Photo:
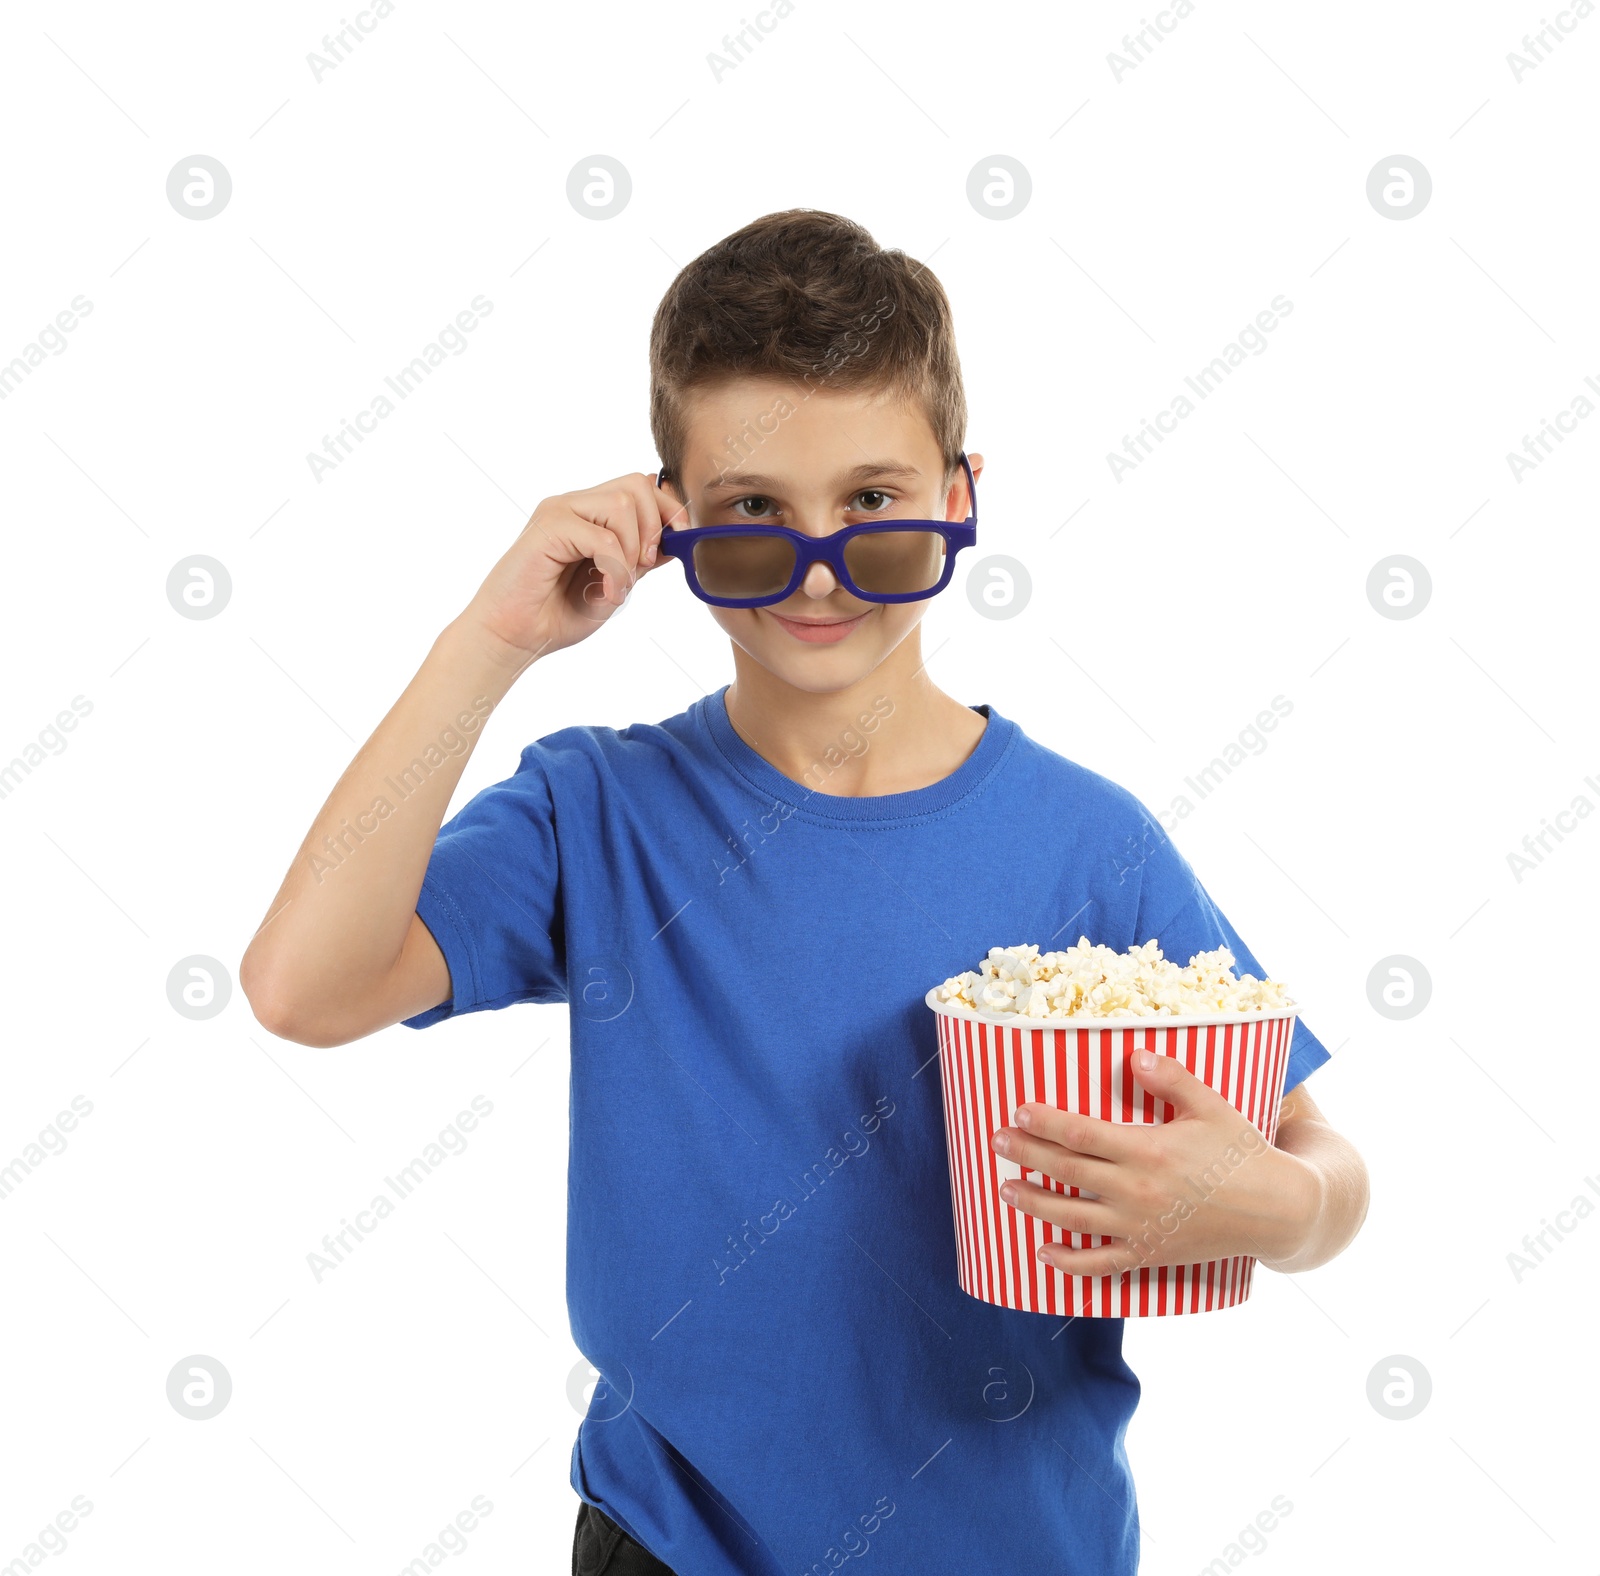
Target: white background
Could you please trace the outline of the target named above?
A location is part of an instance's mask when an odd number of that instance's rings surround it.
[[[5,557],[0,759],[12,758],[80,694],[93,711],[0,805],[9,1008],[0,1091],[0,1165],[80,1095],[94,1112],[2,1202],[0,1563],[81,1493],[95,1509],[67,1541],[74,1569],[396,1571],[479,1493],[494,1504],[461,1558],[480,1571],[566,1571],[574,1510],[564,1265],[566,1012],[533,1006],[320,1052],[273,1040],[235,996],[205,1023],[168,1006],[167,973],[192,953],[235,965],[331,783],[541,497],[657,463],[646,424],[648,321],[677,267],[758,214],[798,205],[846,213],[933,267],[952,297],[983,480],[981,542],[1029,567],[1034,600],[1014,619],[983,620],[955,588],[926,615],[934,678],[1162,808],[1277,694],[1294,707],[1275,735],[1177,828],[1179,847],[1336,1056],[1312,1088],[1370,1165],[1373,1210],[1354,1247],[1314,1274],[1258,1277],[1248,1306],[1213,1318],[1128,1324],[1126,1351],[1146,1390],[1129,1436],[1152,1574],[1197,1572],[1280,1493],[1294,1506],[1249,1568],[1590,1571],[1596,1218],[1517,1281],[1506,1255],[1600,1174],[1589,998],[1599,823],[1588,819],[1517,882],[1505,857],[1600,774],[1592,698],[1596,419],[1518,482],[1505,456],[1600,377],[1594,287],[1593,115],[1600,18],[1517,82],[1506,60],[1539,9],[1471,4],[1293,9],[1203,1],[1120,82],[1106,60],[1143,13],[1125,6],[850,6],[803,0],[720,82],[705,58],[750,9],[704,4],[556,10],[404,1],[319,82],[305,58],[349,11],[318,5],[7,8],[0,358],[11,358],[80,293],[94,310],[0,405]],[[564,725],[663,719],[731,675],[726,642],[672,572],[654,576],[601,636],[536,668],[491,722],[455,801],[511,773],[521,744]],[[321,1285],[305,1256],[477,1094],[494,1116]],[[494,310],[425,386],[320,483],[304,458],[478,294]],[[1281,293],[1294,311],[1144,465],[1117,482],[1106,455]],[[207,1423],[180,1417],[164,1396],[169,1369],[200,1353],[229,1370],[233,1401]],[[227,566],[233,598],[214,620],[185,620],[166,601],[168,571],[194,553]],[[1420,1016],[1391,1022],[1368,1003],[1368,972],[1393,953],[1422,961],[1434,991]],[[1368,572],[1395,553],[1427,566],[1433,597],[1414,619],[1382,618],[1366,597]],[[600,223],[567,202],[567,172],[597,152],[627,166],[632,201]],[[196,223],[167,202],[168,171],[200,152],[231,172],[227,209]],[[1368,202],[1368,171],[1398,152],[1431,172],[1429,206],[1397,222]],[[1028,168],[1032,200],[1001,222],[968,203],[968,171],[998,152]],[[1429,1406],[1398,1422],[1368,1403],[1368,1373],[1396,1353],[1432,1375]],[[1049,826],[994,856],[1048,861]]]

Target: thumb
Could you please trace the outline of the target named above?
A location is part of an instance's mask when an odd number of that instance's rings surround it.
[[[1146,1049],[1129,1051],[1129,1067],[1136,1082],[1147,1091],[1173,1106],[1180,1115],[1198,1115],[1218,1103],[1233,1111],[1232,1104],[1186,1068],[1175,1056]]]

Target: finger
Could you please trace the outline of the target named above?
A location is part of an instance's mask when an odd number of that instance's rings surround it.
[[[551,520],[549,527],[553,555],[561,560],[569,568],[582,562],[601,563],[620,579],[625,570],[626,550],[620,537],[608,526],[593,522],[580,513],[570,512]]]
[[[639,512],[642,501],[628,485],[629,478],[621,477],[599,488],[572,495],[569,503],[576,514],[593,524],[612,531],[623,548],[622,563],[632,575],[637,569],[640,527]]]
[[[580,520],[570,534],[575,557],[567,584],[568,601],[586,617],[602,621],[626,600],[632,579],[627,568],[624,545],[613,530]]]
[[[634,566],[636,576],[645,573],[658,562],[659,552],[652,552],[659,540],[661,526],[658,492],[652,476],[641,472],[631,474],[621,479],[634,500],[639,534],[638,551]]]
[[[631,474],[619,480],[635,500],[639,532],[639,548],[634,570],[636,575],[641,575],[657,565],[660,559],[659,540],[664,520],[675,513],[685,516],[679,524],[687,524],[686,511],[670,494],[657,487],[653,476],[642,472]]]
[[[1091,1155],[1067,1149],[1014,1128],[1004,1128],[994,1135],[993,1148],[1024,1169],[1044,1174],[1064,1186],[1084,1188],[1099,1194],[1115,1193],[1120,1173],[1113,1163]]]
[[[1110,1120],[1062,1110],[1054,1106],[1037,1102],[1025,1102],[1016,1108],[1013,1119],[1019,1130],[1066,1150],[1115,1162],[1126,1161],[1136,1152],[1137,1144],[1129,1124],[1114,1123]]]
[[[660,540],[663,529],[670,523],[673,528],[681,528],[687,525],[687,510],[671,493],[658,486],[654,475],[641,473],[629,480],[637,483],[641,503],[639,572],[643,574],[661,563]]]
[[[1010,1206],[1070,1233],[1121,1237],[1131,1224],[1121,1211],[1103,1200],[1076,1197],[1025,1181],[1009,1181],[1000,1188],[1000,1197]]]
[[[1098,1278],[1109,1276],[1116,1279],[1138,1268],[1149,1267],[1141,1262],[1132,1244],[1120,1239],[1112,1244],[1098,1247],[1074,1248],[1062,1243],[1045,1244],[1037,1252],[1038,1259],[1068,1275]]]

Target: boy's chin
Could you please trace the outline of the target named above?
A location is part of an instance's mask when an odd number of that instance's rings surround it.
[[[808,643],[795,638],[768,619],[751,620],[747,615],[745,619],[718,619],[730,637],[745,655],[780,682],[798,691],[814,694],[828,694],[848,690],[874,672],[911,629],[889,631],[879,617],[870,618],[843,640],[833,643]]]
[[[846,658],[839,653],[821,661],[807,657],[797,660],[768,659],[761,654],[751,653],[766,671],[785,685],[800,692],[817,695],[842,693],[863,682],[882,662],[883,653],[874,651],[868,659],[857,657]]]

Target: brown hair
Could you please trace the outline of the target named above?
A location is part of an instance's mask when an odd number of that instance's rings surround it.
[[[899,249],[883,250],[860,224],[834,214],[803,208],[767,214],[713,245],[678,273],[656,311],[650,341],[650,415],[653,438],[669,478],[679,481],[686,437],[685,394],[736,375],[777,377],[792,385],[787,397],[796,405],[818,388],[895,392],[920,401],[942,453],[946,484],[957,468],[964,443],[967,413],[949,301],[934,274]],[[739,457],[732,439],[727,458]]]

